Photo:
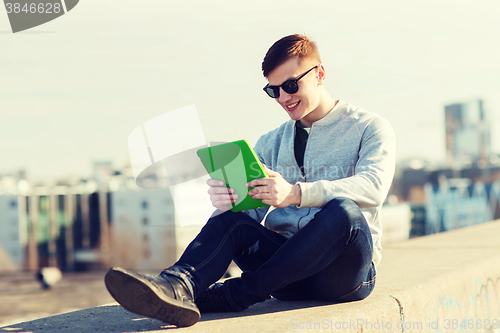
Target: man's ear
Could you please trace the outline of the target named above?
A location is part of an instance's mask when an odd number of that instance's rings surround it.
[[[317,75],[318,85],[322,85],[326,77],[324,66],[321,64],[318,65],[318,70]]]

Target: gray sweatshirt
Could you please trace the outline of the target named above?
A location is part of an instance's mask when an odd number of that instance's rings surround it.
[[[302,195],[300,206],[293,205],[285,208],[273,208],[267,207],[246,211],[246,213],[261,223],[265,216],[265,226],[289,238],[310,221],[321,208],[333,198],[342,197],[350,199],[357,203],[366,219],[371,230],[374,247],[373,261],[377,266],[381,258],[381,236],[382,232],[381,207],[388,193],[395,171],[395,137],[392,127],[386,120],[375,113],[371,113],[340,100],[337,104],[326,116],[312,124],[304,156],[305,177],[302,174],[294,156],[295,121],[289,120],[278,128],[260,137],[254,148],[257,156],[263,164],[282,175],[291,184],[300,184]]]

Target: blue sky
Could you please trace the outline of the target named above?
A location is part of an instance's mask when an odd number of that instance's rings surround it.
[[[421,157],[438,162],[444,160],[444,104],[483,98],[491,122],[493,152],[500,153],[500,136],[496,134],[500,125],[500,46],[497,41],[500,30],[500,3],[496,1],[251,1],[180,1],[82,0],[71,12],[51,22],[17,34],[12,34],[6,13],[0,10],[0,174],[24,168],[33,179],[89,175],[93,160],[112,160],[117,168],[128,163],[127,139],[132,130],[151,118],[184,106],[196,104],[205,135],[208,141],[227,141],[246,139],[253,144],[260,136],[289,119],[284,111],[261,90],[266,82],[259,70],[263,57],[272,42],[288,34],[303,32],[318,43],[327,75],[325,85],[332,96],[381,115],[391,122],[397,135],[397,158]]]

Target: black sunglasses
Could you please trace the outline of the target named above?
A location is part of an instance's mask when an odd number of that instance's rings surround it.
[[[280,95],[280,86],[286,93],[291,94],[295,94],[298,90],[298,81],[307,74],[314,69],[318,67],[319,66],[315,66],[300,76],[298,78],[294,79],[287,80],[280,85],[276,86],[271,86],[268,84],[262,89],[272,98],[278,98]]]

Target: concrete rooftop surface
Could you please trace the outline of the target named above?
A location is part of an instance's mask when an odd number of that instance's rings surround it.
[[[115,303],[2,327],[0,333],[9,332],[157,332],[172,330],[182,332],[298,332],[500,332],[500,224],[500,220],[414,239],[404,242],[385,246],[382,252],[383,258],[377,269],[377,280],[375,290],[367,299],[356,302],[337,304],[329,304],[322,302],[285,302],[272,299],[255,305],[240,313],[203,314],[199,323],[187,328],[177,328],[171,325],[129,313]]]

